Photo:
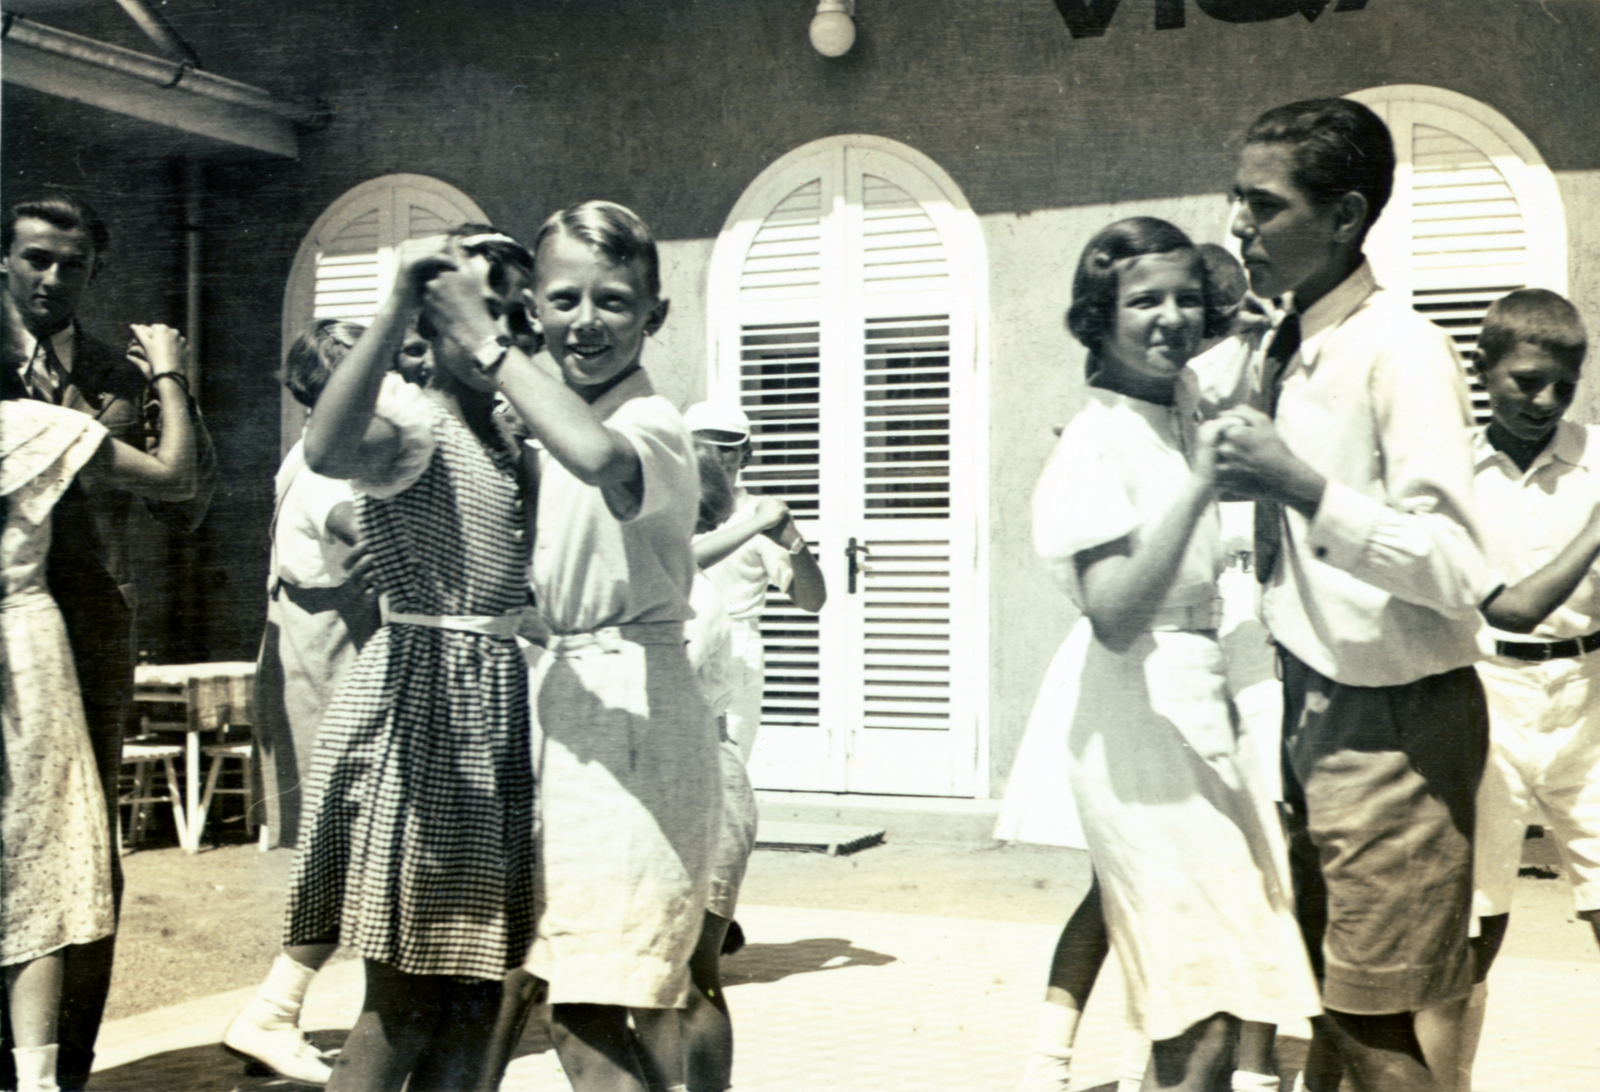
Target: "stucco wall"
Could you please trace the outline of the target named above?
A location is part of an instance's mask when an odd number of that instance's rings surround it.
[[[982,221],[991,256],[992,788],[1001,786],[1040,673],[1072,614],[1061,594],[1047,590],[1028,543],[1028,497],[1057,425],[1081,404],[1080,353],[1061,327],[1076,251],[1095,228],[1134,210],[1167,216],[1203,238],[1220,238],[1237,133],[1262,109],[1293,99],[1395,83],[1434,84],[1486,102],[1518,125],[1556,171],[1567,205],[1574,298],[1600,330],[1600,140],[1600,3],[1572,0],[1369,0],[1364,10],[1241,24],[1217,22],[1189,3],[1185,27],[1157,30],[1150,0],[1123,0],[1104,37],[1071,39],[1052,0],[862,0],[856,48],[840,60],[823,60],[805,42],[810,0],[482,0],[448,3],[388,0],[282,0],[254,7],[209,0],[167,0],[162,9],[215,72],[299,98],[324,97],[334,110],[327,129],[304,135],[298,161],[213,162],[206,168],[206,408],[221,448],[223,486],[202,543],[186,646],[198,654],[230,659],[254,652],[277,426],[274,382],[282,290],[299,241],[318,215],[352,185],[389,172],[427,173],[462,189],[505,229],[525,235],[552,209],[583,197],[606,196],[636,207],[662,236],[673,313],[649,353],[663,391],[681,403],[704,393],[705,272],[713,240],[740,193],[777,156],[816,137],[860,131],[899,140],[930,156],[953,177]],[[169,161],[183,147],[132,122],[5,85],[4,185],[50,180],[76,186],[105,206],[118,232],[118,270],[100,287],[95,322],[180,318],[179,235]],[[150,46],[112,4],[42,15],[40,20],[148,52]],[[1600,422],[1600,366],[1591,368],[1575,414]]]

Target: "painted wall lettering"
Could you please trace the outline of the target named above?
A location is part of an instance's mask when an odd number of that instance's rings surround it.
[[[1203,13],[1216,20],[1232,23],[1262,22],[1300,14],[1308,21],[1315,21],[1332,3],[1334,12],[1363,10],[1368,0],[1228,0],[1195,0],[1195,4]],[[1121,0],[1054,0],[1073,39],[1104,36]],[[1172,29],[1184,27],[1186,0],[1154,0],[1154,24],[1157,29]]]

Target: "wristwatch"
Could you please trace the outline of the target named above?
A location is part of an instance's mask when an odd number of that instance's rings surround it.
[[[510,336],[503,334],[498,334],[485,340],[473,351],[473,358],[482,371],[491,372],[500,366],[512,342]]]
[[[807,543],[804,537],[800,536],[787,548],[790,555],[798,555],[807,549]]]

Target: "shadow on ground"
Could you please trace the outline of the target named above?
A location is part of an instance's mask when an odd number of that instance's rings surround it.
[[[748,944],[737,954],[723,959],[721,964],[723,985],[727,987],[749,983],[772,983],[797,974],[834,970],[855,966],[882,966],[897,961],[895,956],[855,947],[851,941],[841,938],[811,938],[783,944]]]
[[[299,1090],[314,1087],[283,1078],[262,1067],[248,1068],[217,1044],[206,1044],[157,1054],[93,1074],[89,1086],[92,1092],[258,1092],[262,1090]],[[307,1036],[319,1050],[332,1051],[339,1049],[348,1034],[347,1028],[312,1031]]]

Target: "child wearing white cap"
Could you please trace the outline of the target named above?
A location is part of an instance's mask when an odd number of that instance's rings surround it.
[[[727,731],[748,764],[759,731],[764,672],[763,649],[759,622],[770,586],[788,595],[796,606],[813,613],[820,611],[827,597],[823,575],[785,503],[776,497],[753,495],[736,482],[739,473],[750,461],[753,451],[750,421],[736,404],[703,402],[688,407],[684,419],[691,432],[715,451],[735,488],[735,513],[721,526],[694,539],[695,560],[713,582],[733,622],[733,699],[727,714]]]

